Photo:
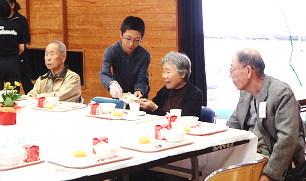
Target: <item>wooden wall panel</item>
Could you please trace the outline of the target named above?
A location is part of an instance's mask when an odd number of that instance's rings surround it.
[[[168,5],[172,5],[176,3],[176,0],[125,0],[107,1],[103,0],[99,1],[95,0],[85,0],[87,1],[81,0],[70,0],[69,3],[70,6],[84,6],[88,7],[95,6],[157,6]]]
[[[30,15],[30,31],[32,38],[30,44],[34,47],[46,47],[50,41],[56,40],[63,41],[63,20],[67,25],[67,43],[66,45],[68,49],[84,50],[85,54],[84,71],[86,77],[85,82],[86,88],[81,92],[86,104],[92,98],[96,96],[101,96],[110,97],[107,89],[102,86],[98,75],[103,63],[103,54],[106,48],[120,40],[120,27],[124,18],[128,16],[137,16],[143,19],[146,25],[146,30],[144,39],[141,45],[149,51],[151,55],[151,63],[149,67],[150,83],[151,91],[149,97],[151,99],[155,96],[157,91],[164,85],[161,75],[162,70],[161,59],[169,52],[178,50],[177,4],[177,0],[118,0],[114,1],[104,0],[47,0],[37,0],[33,1],[27,0],[18,0],[22,8],[24,7],[20,12],[25,15],[28,11]],[[63,9],[62,2],[66,2],[67,9]],[[67,11],[67,17],[62,13]],[[25,7],[28,2],[29,7]]]
[[[35,46],[46,47],[51,41],[56,40],[63,41],[62,34],[63,30],[62,21],[63,23],[62,12],[62,1],[60,0],[47,0],[49,1],[41,0],[37,0],[33,1],[27,0],[29,1],[29,5],[28,9],[30,14],[30,25],[29,23],[30,28],[31,40],[30,44],[31,46]]]
[[[27,9],[25,8],[27,8],[26,4],[26,0],[17,0],[17,1],[19,4],[21,8],[19,11],[19,13],[23,15],[27,18]]]

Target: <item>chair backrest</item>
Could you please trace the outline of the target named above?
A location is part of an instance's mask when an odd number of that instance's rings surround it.
[[[82,103],[83,105],[84,101],[84,98],[83,100],[82,96],[80,96],[79,99],[78,103]]]
[[[226,109],[216,109],[215,111],[217,115],[217,118],[220,119],[228,120],[231,116],[233,114],[234,110]]]
[[[201,111],[200,118],[199,116],[199,121],[209,122],[212,123],[216,123],[217,116],[216,115],[215,111],[211,109],[204,106],[202,106]]]
[[[93,101],[95,101],[97,103],[114,103],[116,104],[116,108],[124,109],[126,107],[125,103],[121,100],[109,98],[103,97],[95,97],[89,101],[89,103]]]
[[[206,177],[205,181],[225,181],[223,180],[230,181],[258,181],[261,175],[264,168],[268,161],[268,158],[263,158],[263,159],[251,162],[240,164],[235,165],[225,168],[217,170],[212,173],[207,177]]]
[[[298,100],[298,101],[300,105],[300,111],[302,112],[306,112],[306,99],[302,99],[304,100]]]

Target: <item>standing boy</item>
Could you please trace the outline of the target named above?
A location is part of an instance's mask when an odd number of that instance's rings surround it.
[[[129,16],[123,22],[121,26],[120,36],[122,39],[117,43],[112,45],[106,49],[104,53],[103,64],[101,71],[99,73],[100,80],[103,86],[108,89],[110,93],[113,98],[120,98],[122,93],[123,92],[127,93],[128,92],[134,93],[136,97],[142,98],[143,97],[147,98],[150,90],[149,85],[149,80],[148,67],[150,63],[150,53],[146,49],[139,45],[143,39],[145,31],[145,25],[142,19],[137,17]],[[113,73],[111,72],[111,68],[113,68]]]

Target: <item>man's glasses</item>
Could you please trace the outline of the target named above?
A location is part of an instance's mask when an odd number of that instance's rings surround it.
[[[122,36],[124,39],[128,41],[133,43],[138,44],[143,40],[139,39],[141,40],[133,40],[130,38],[126,38]]]
[[[246,66],[249,64],[245,65],[242,67],[234,69],[232,68],[229,69],[231,75],[234,71],[247,67]],[[253,69],[254,69],[252,66],[250,67]]]

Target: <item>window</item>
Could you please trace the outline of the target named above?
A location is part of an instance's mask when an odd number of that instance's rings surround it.
[[[208,107],[215,109],[225,108],[233,110],[238,102],[239,92],[234,85],[229,75],[229,70],[232,58],[237,51],[243,48],[254,48],[259,51],[266,65],[265,74],[279,79],[290,85],[294,92],[297,99],[306,99],[306,75],[305,71],[306,67],[306,22],[305,24],[306,11],[304,10],[305,4],[303,0],[281,1],[269,1],[261,0],[255,1],[235,0],[231,1],[223,0],[203,0],[203,17],[204,39],[207,86]]]
[[[46,66],[45,65],[45,59],[44,61],[45,53],[45,49],[41,48],[29,48],[28,46],[28,55],[30,62],[30,71],[31,75],[30,76],[32,80],[35,80],[40,76],[48,72],[48,70]],[[81,81],[82,89],[85,89],[85,83],[84,66],[83,68],[84,62],[84,50],[67,50],[67,57],[65,62],[70,70],[71,70],[77,73],[80,77]]]

